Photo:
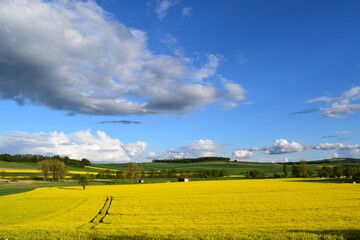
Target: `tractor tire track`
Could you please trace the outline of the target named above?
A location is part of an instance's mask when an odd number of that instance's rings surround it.
[[[108,195],[103,206],[100,210],[99,213],[89,222],[94,225],[90,228],[92,229],[96,227],[99,223],[103,223],[103,219],[110,213],[108,213],[112,203],[113,197]]]

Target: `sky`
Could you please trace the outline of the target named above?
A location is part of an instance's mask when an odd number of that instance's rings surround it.
[[[0,153],[21,154],[61,155],[76,159],[86,158],[94,162],[145,162],[157,159],[221,156],[243,161],[277,162],[349,157],[360,158],[360,14],[360,2],[356,0],[343,1],[337,0],[300,1],[290,0],[213,0],[201,1],[179,0],[96,0],[91,1],[1,0],[0,8]]]

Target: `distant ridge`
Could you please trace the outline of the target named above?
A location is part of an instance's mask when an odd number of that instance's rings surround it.
[[[353,165],[360,164],[360,159],[352,158],[334,158],[332,159],[326,159],[320,160],[306,161],[307,164],[324,164],[341,165]],[[300,162],[289,162],[288,164],[290,165],[294,164],[298,164]]]

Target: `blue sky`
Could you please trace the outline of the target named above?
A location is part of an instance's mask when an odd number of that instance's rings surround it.
[[[359,139],[360,135],[360,48],[359,15],[360,5],[359,1],[242,1],[238,0],[216,1],[163,0],[135,1],[126,0],[72,1],[4,1],[0,3],[0,106],[0,153],[62,155],[77,159],[87,158],[94,162],[150,161],[155,158],[222,156],[245,161],[285,161],[312,160],[335,157],[360,157]]]

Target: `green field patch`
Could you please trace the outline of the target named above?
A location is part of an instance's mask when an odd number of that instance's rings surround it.
[[[0,170],[1,172],[1,168],[14,169],[32,169],[36,170],[38,168],[38,164],[36,163],[17,162],[14,162],[0,161]]]

